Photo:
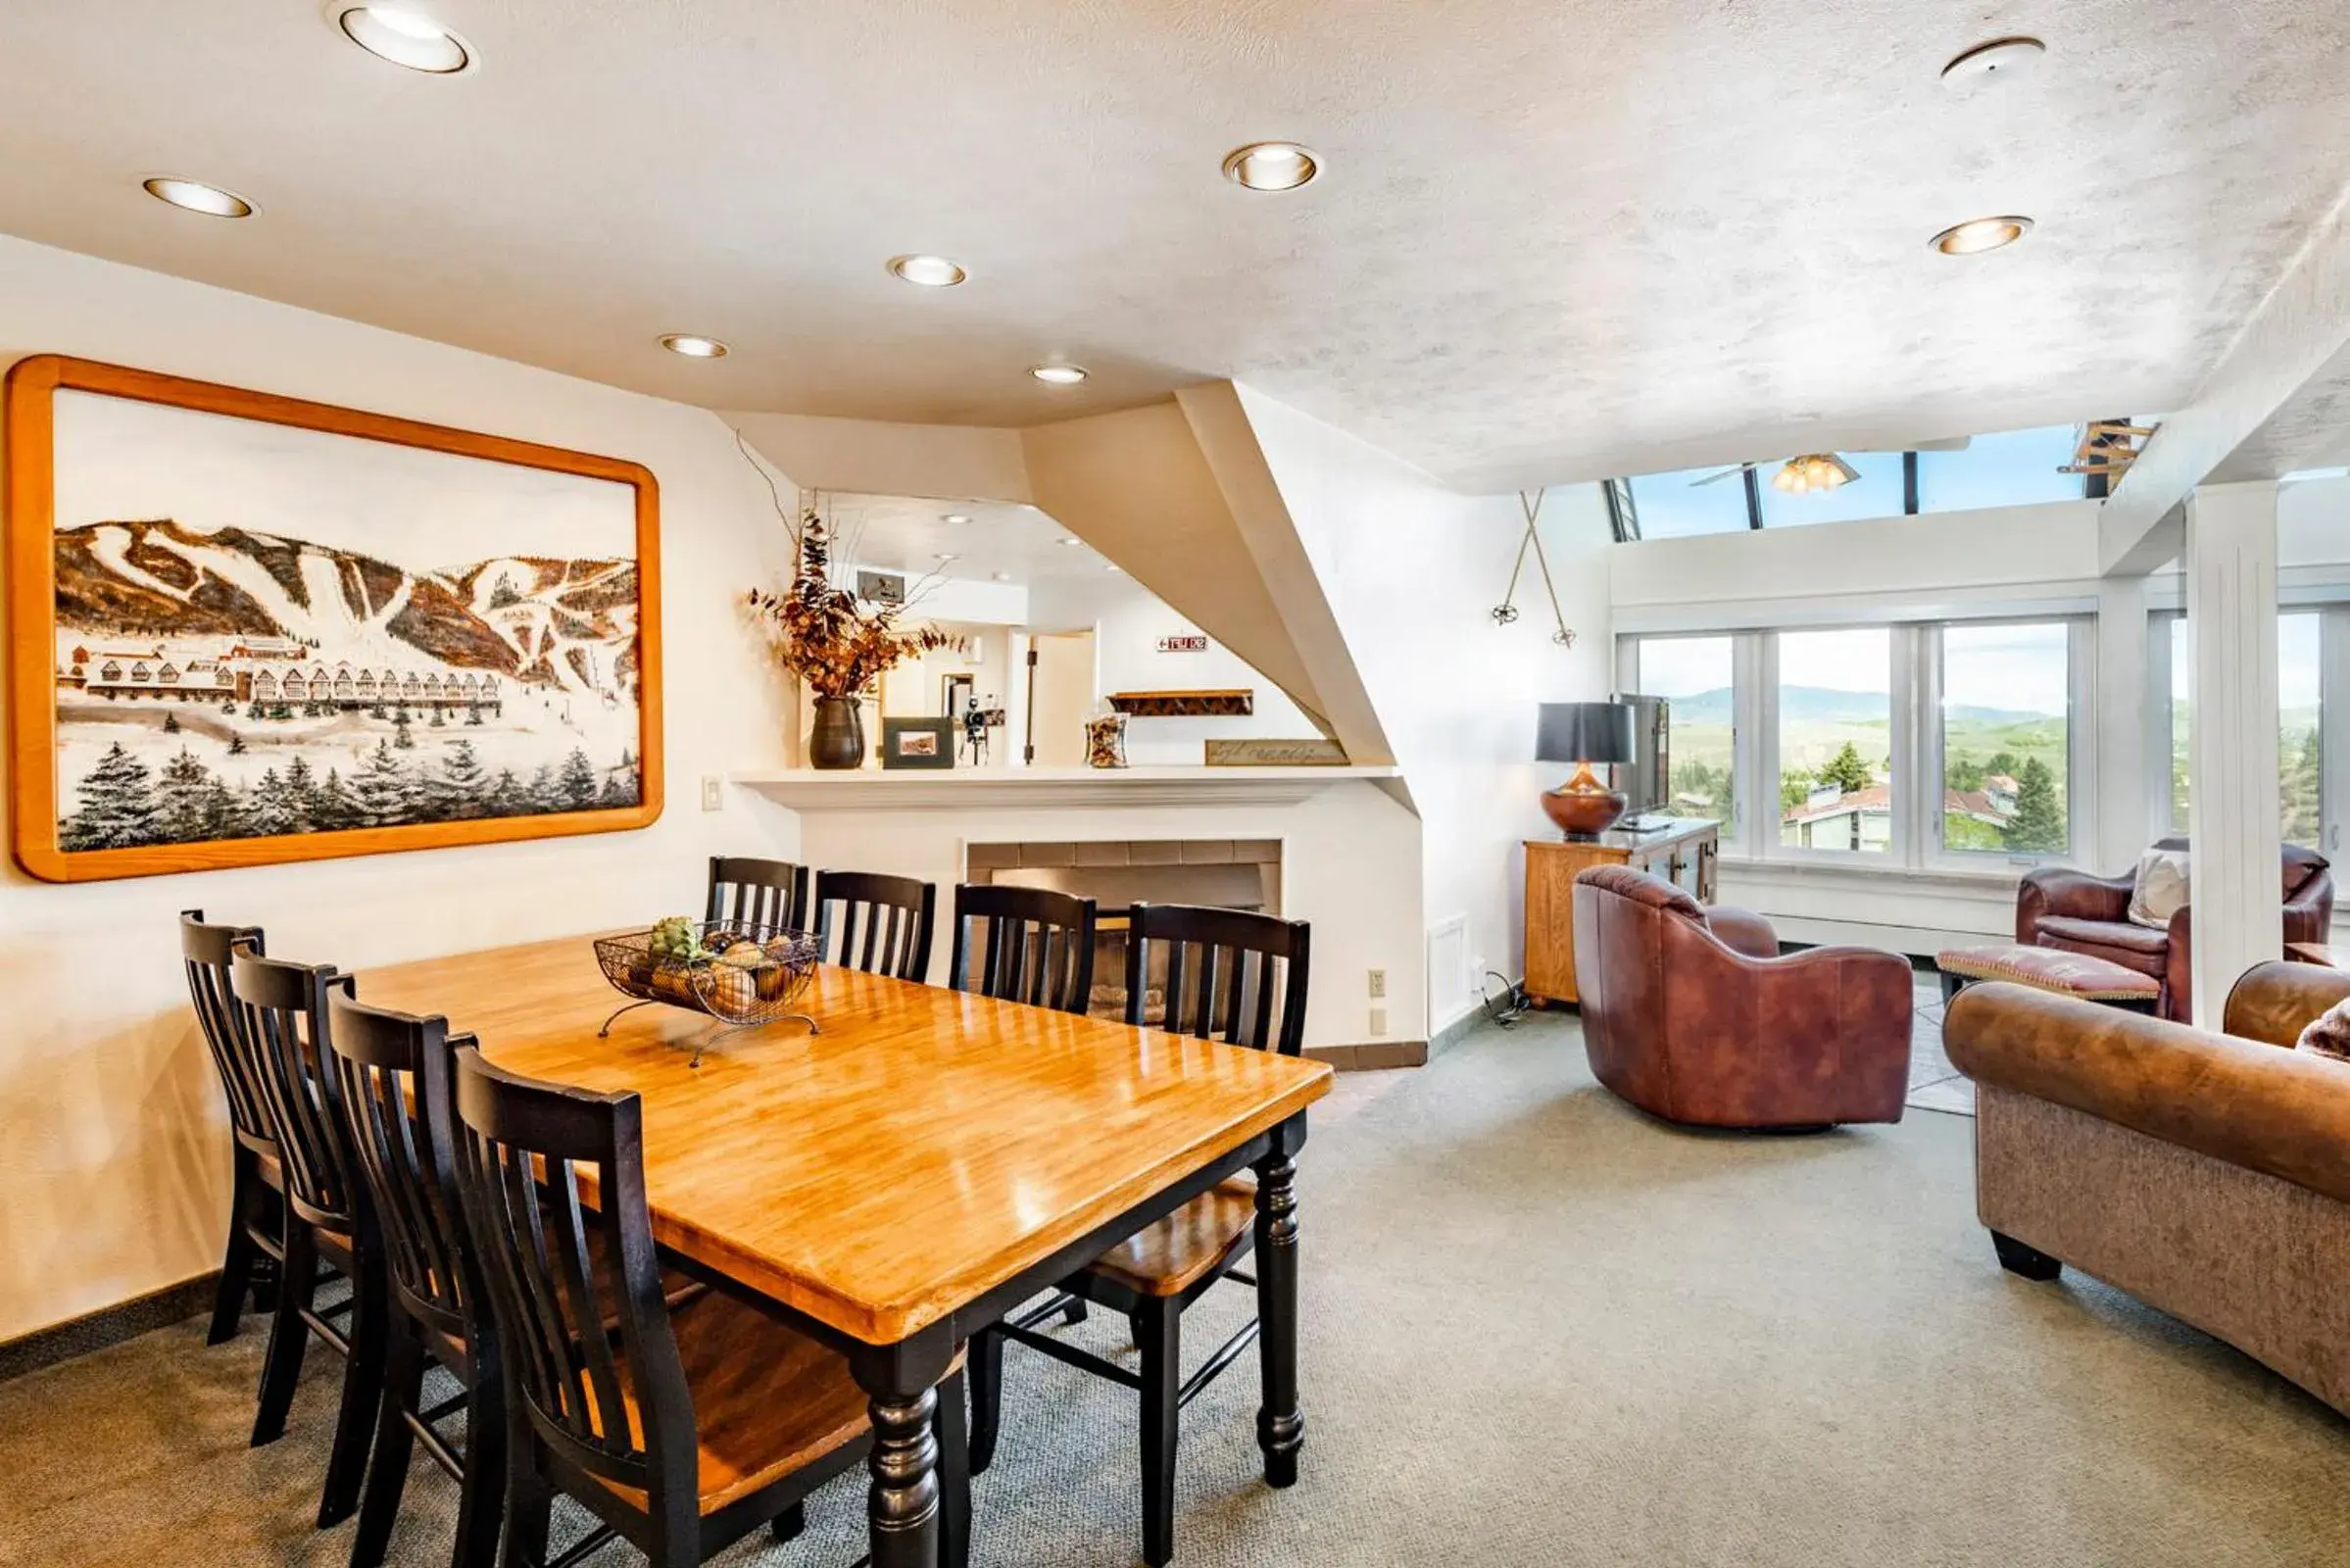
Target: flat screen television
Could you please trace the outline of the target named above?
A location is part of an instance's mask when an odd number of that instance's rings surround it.
[[[1636,756],[1632,762],[1615,766],[1615,786],[1628,797],[1627,814],[1621,826],[1638,829],[1643,816],[1671,815],[1669,702],[1663,697],[1618,693],[1613,700],[1633,708]]]

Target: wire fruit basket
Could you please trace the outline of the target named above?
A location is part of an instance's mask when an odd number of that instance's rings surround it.
[[[814,935],[780,927],[737,922],[698,922],[678,917],[646,931],[596,939],[593,945],[603,973],[614,989],[633,1000],[615,1010],[598,1033],[604,1039],[619,1017],[640,1006],[665,1004],[706,1014],[717,1025],[697,1042],[692,1066],[700,1066],[705,1048],[719,1036],[740,1028],[794,1019],[807,1023],[811,1033],[821,1032],[815,1020],[797,1005],[816,973],[820,949]]]

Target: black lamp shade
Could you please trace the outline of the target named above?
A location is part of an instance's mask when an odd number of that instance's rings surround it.
[[[1540,704],[1537,752],[1538,760],[1605,763],[1621,763],[1636,760],[1634,711],[1629,704],[1598,702]]]

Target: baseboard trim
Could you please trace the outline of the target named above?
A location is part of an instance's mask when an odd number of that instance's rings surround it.
[[[216,1269],[171,1286],[0,1343],[0,1382],[9,1381],[63,1361],[117,1345],[146,1333],[210,1311],[220,1276]]]
[[[1430,1060],[1466,1039],[1489,1016],[1481,1006],[1467,1009],[1449,1023],[1434,1032],[1427,1046],[1427,1054]]]
[[[1394,1041],[1305,1048],[1303,1055],[1327,1062],[1340,1071],[1382,1070],[1425,1065],[1431,1054],[1430,1044],[1424,1041]]]

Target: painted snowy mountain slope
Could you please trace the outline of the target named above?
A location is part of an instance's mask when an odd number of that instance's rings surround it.
[[[329,652],[396,656],[411,650],[446,666],[495,672],[531,687],[635,695],[637,573],[633,561],[509,557],[416,573],[373,557],[294,538],[226,528],[204,534],[165,518],[99,522],[59,530],[54,537],[58,628],[108,638],[284,637]]]

